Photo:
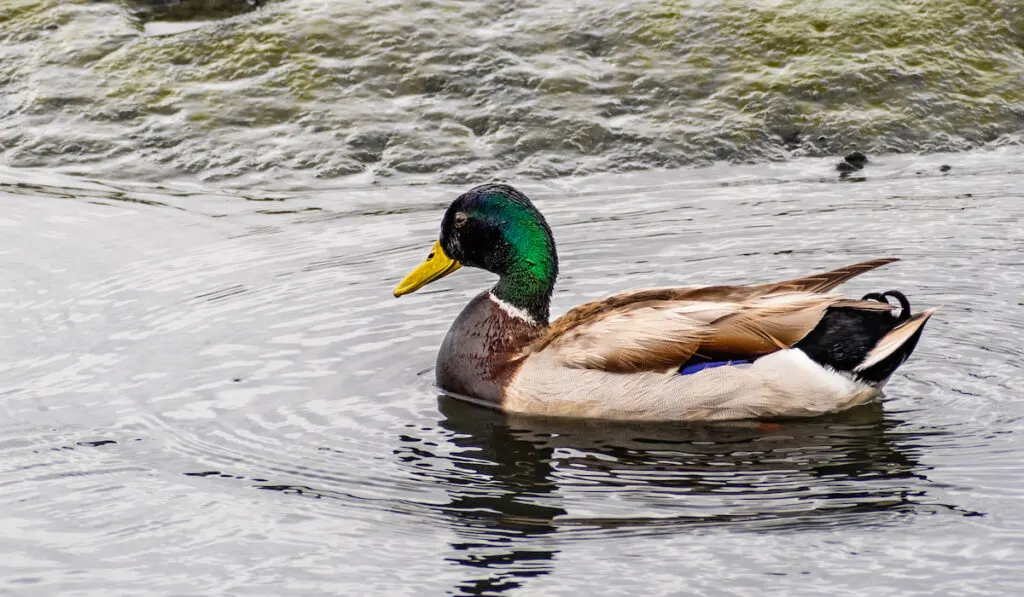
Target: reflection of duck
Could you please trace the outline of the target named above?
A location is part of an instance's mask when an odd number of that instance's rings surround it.
[[[814,420],[765,425],[636,424],[624,422],[518,417],[481,409],[442,395],[439,404],[452,447],[442,447],[443,457],[425,451],[421,440],[412,441],[417,458],[406,463],[447,490],[451,501],[440,509],[451,518],[456,535],[450,559],[465,568],[468,579],[459,585],[458,594],[492,595],[523,584],[527,578],[549,573],[556,565],[558,552],[570,541],[611,533],[679,532],[721,524],[742,530],[792,529],[881,524],[920,508],[924,495],[923,467],[891,440],[887,430],[900,422],[885,420],[877,403]],[[610,489],[617,495],[613,501],[606,498]]]
[[[497,413],[474,408],[469,413],[464,404],[446,405],[442,402],[442,410],[447,417],[441,424],[454,433],[450,442],[466,451],[465,458],[452,458],[455,469],[444,484],[452,499],[444,511],[458,521],[454,528],[460,539],[452,544],[452,561],[475,570],[470,579],[460,584],[458,595],[493,595],[520,586],[525,578],[547,574],[552,568],[555,549],[525,544],[532,539],[547,535],[557,530],[552,520],[566,512],[560,507],[551,465],[552,449],[538,446],[531,441],[517,438],[514,432]],[[464,473],[469,473],[474,481],[466,482]]]
[[[466,264],[499,274],[497,285],[474,298],[454,322],[438,353],[436,381],[443,390],[512,412],[615,419],[704,421],[747,418],[814,416],[873,401],[890,375],[911,355],[931,311],[911,316],[908,302],[899,292],[873,293],[858,301],[826,293],[850,278],[895,260],[878,259],[803,278],[765,285],[649,289],[620,294],[577,307],[549,325],[549,303],[558,268],[554,242],[546,221],[525,196],[508,185],[480,185],[454,200],[443,218],[440,238],[426,260],[396,287],[395,296],[410,293]],[[901,303],[899,313],[886,301],[889,296]]]

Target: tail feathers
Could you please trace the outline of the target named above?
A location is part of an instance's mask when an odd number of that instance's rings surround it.
[[[936,309],[930,309],[923,312],[913,315],[883,336],[869,352],[861,363],[854,368],[856,375],[864,380],[876,383],[884,382],[911,354],[915,348],[925,324]]]
[[[888,298],[893,297],[898,303],[899,311],[896,317],[897,323],[901,323],[910,319],[912,313],[909,301],[902,292],[894,290],[890,290],[882,293],[870,293],[861,298],[862,302],[870,300],[877,301],[886,305],[890,305]]]
[[[850,265],[837,269],[787,281],[764,285],[764,288],[773,290],[789,290],[820,293],[825,293],[837,287],[850,279],[882,266],[898,261],[898,258],[879,258]]]

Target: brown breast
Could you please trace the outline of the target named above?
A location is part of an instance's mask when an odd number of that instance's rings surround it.
[[[438,354],[435,371],[437,385],[443,390],[498,404],[505,384],[521,363],[515,359],[520,350],[541,334],[546,327],[515,316],[500,307],[490,295],[489,291],[485,291],[470,301],[453,323],[442,344]]]

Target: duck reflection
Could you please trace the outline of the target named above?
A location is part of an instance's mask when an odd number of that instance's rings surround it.
[[[521,418],[490,411],[442,395],[440,424],[449,436],[445,466],[436,466],[437,455],[418,449],[400,448],[405,462],[429,458],[436,464],[418,471],[444,484],[451,501],[441,508],[458,536],[449,559],[466,568],[466,579],[453,590],[458,595],[497,595],[553,570],[560,543],[618,531],[663,533],[703,526],[730,526],[747,532],[843,525],[878,525],[906,517],[925,505],[925,468],[914,459],[914,437],[897,433],[898,420],[886,417],[879,405],[866,406],[830,417],[804,421],[705,426],[689,424],[635,425],[613,422]]]
[[[453,480],[448,491],[452,502],[443,509],[457,522],[455,530],[460,539],[452,544],[452,561],[476,570],[456,588],[456,595],[495,595],[521,585],[523,579],[549,573],[556,550],[523,541],[545,536],[556,531],[555,518],[567,514],[561,505],[552,471],[553,447],[538,444],[532,436],[519,437],[520,432],[499,413],[464,404],[448,397],[442,397],[442,427],[452,432],[450,442],[460,449],[452,461],[457,470],[470,475]]]

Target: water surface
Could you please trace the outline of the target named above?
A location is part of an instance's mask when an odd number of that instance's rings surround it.
[[[899,287],[917,307],[940,306],[914,356],[891,381],[885,402],[813,421],[769,424],[639,426],[510,418],[438,396],[432,385],[433,356],[448,325],[468,299],[492,281],[487,273],[464,270],[410,297],[391,299],[391,288],[435,240],[442,209],[463,187],[427,183],[329,187],[299,194],[217,190],[209,186],[113,182],[21,169],[0,170],[0,513],[0,593],[35,595],[409,595],[748,594],[813,595],[1009,595],[1024,585],[1021,359],[1024,174],[1020,152],[1007,150],[927,157],[879,157],[858,178],[838,179],[829,160],[570,178],[520,184],[550,218],[562,260],[554,312],[617,290],[652,285],[768,281],[889,254],[905,259],[848,284],[851,295]]]
[[[740,163],[843,154],[856,149],[871,153],[955,151],[1019,143],[1024,120],[1024,4],[1016,0],[901,1],[792,1],[576,0],[570,4],[533,0],[355,0],[6,0],[0,6],[0,151],[9,166],[55,168],[92,177],[157,180],[182,176],[234,186],[292,189],[327,179],[387,180],[397,176],[466,184],[492,177],[540,178],[704,164],[720,160]]]

